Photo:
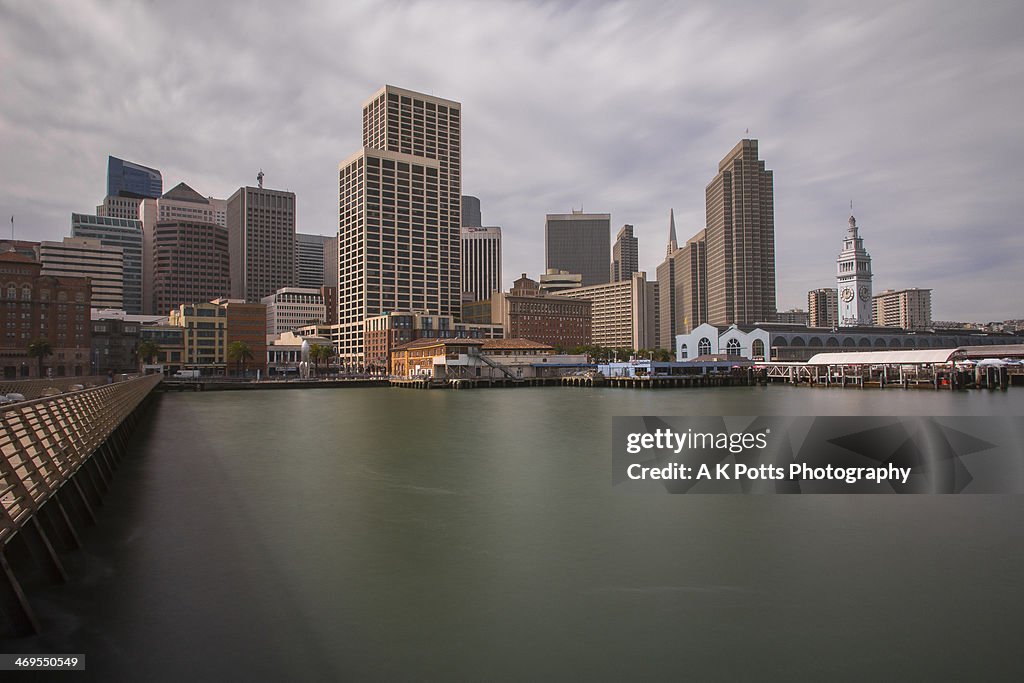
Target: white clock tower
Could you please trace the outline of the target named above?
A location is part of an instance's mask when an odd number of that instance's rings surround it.
[[[863,246],[863,239],[859,236],[855,218],[851,214],[843,248],[837,259],[838,321],[839,327],[867,326],[873,323],[872,284],[871,259]]]

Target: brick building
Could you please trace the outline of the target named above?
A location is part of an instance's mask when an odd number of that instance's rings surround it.
[[[91,333],[89,315],[89,302],[91,298],[91,285],[88,278],[41,275],[42,264],[28,257],[14,252],[0,253],[0,364],[5,379],[34,378],[39,376],[39,361],[28,356],[28,345],[37,338],[49,341],[53,353],[43,360],[44,376],[51,372],[55,376],[83,376],[89,374]]]

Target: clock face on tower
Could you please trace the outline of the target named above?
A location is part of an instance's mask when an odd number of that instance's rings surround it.
[[[842,290],[841,295],[842,301],[849,302],[853,300],[855,294],[853,288],[847,287]]]
[[[866,300],[869,296],[869,290],[867,286],[861,286],[859,289],[860,297]]]

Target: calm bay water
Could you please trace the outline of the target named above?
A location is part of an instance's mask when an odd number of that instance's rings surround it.
[[[1022,678],[1019,635],[1024,629],[1024,496],[622,496],[610,489],[611,418],[616,415],[765,414],[1024,415],[1024,393],[825,390],[775,386],[711,390],[536,388],[473,391],[366,389],[169,394],[161,396],[138,433],[83,551],[67,558],[73,582],[32,597],[47,628],[46,636],[4,645],[4,651],[85,652],[93,680],[204,680],[587,679],[912,678]]]

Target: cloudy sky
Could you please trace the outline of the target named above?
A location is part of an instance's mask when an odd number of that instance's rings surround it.
[[[749,129],[774,176],[779,310],[805,306],[807,289],[834,284],[834,262],[846,225],[851,200],[873,262],[875,288],[932,287],[935,319],[986,320],[1024,317],[1022,261],[1024,249],[1024,44],[1024,5],[1018,2],[787,3],[561,2],[65,2],[0,0],[0,215],[15,216],[18,238],[55,240],[68,233],[71,211],[91,211],[103,198],[108,154],[161,169],[165,190],[184,180],[205,195],[225,197],[264,170],[267,186],[297,192],[299,232],[327,234],[337,229],[337,164],[360,146],[361,103],[385,82],[462,102],[464,193],[481,197],[485,225],[503,226],[505,286],[523,271],[534,277],[543,269],[543,215],[578,208],[612,214],[613,231],[631,222],[640,241],[640,267],[651,274],[664,255],[670,206],[675,210],[681,242],[704,226],[704,190],[722,158]]]

